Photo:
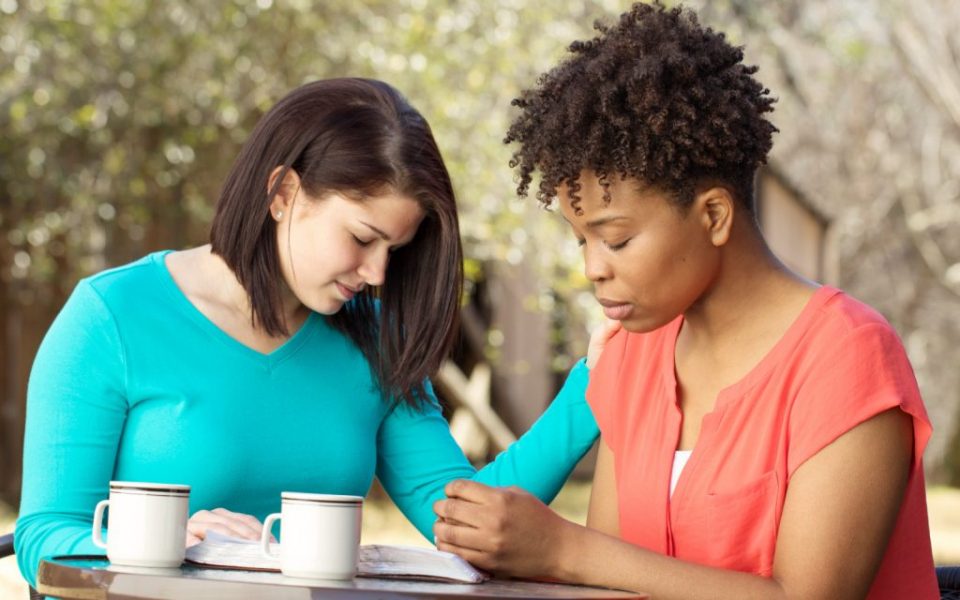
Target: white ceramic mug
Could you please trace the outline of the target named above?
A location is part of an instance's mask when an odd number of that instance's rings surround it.
[[[262,553],[269,558],[277,558],[270,550],[269,542],[272,526],[275,521],[281,519],[280,556],[281,571],[287,576],[304,578],[341,580],[353,578],[356,573],[361,530],[363,497],[352,496],[283,492],[281,496],[281,513],[274,513],[265,518],[261,540]]]
[[[92,532],[94,544],[106,550],[108,559],[114,564],[141,567],[179,567],[184,561],[189,503],[190,486],[184,485],[115,481],[111,481],[109,499],[99,502],[95,508]],[[109,506],[109,520],[106,543],[102,538],[102,526],[104,510]]]

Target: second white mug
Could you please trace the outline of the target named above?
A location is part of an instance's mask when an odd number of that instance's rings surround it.
[[[269,542],[272,524],[281,519],[280,554],[281,571],[287,576],[307,578],[341,580],[354,578],[356,572],[361,530],[363,497],[355,496],[283,492],[281,496],[281,513],[274,513],[265,518],[261,540],[262,551],[266,557],[277,558],[270,550]]]

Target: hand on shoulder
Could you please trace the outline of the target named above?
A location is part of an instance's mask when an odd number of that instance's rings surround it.
[[[586,365],[589,369],[593,369],[596,365],[606,345],[614,335],[622,329],[622,325],[620,321],[612,320],[607,320],[604,324],[593,331],[589,341]]]

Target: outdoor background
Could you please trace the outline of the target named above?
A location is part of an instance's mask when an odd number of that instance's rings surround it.
[[[613,0],[286,0],[282,1],[0,0],[0,532],[11,530],[18,500],[26,380],[38,342],[79,278],[159,249],[204,244],[219,186],[241,144],[260,115],[291,88],[318,78],[353,75],[384,79],[402,90],[430,121],[450,169],[459,199],[472,313],[476,315],[470,364],[485,360],[493,368],[492,405],[517,434],[549,403],[558,380],[583,349],[588,326],[600,317],[582,273],[580,251],[557,217],[515,197],[509,149],[500,142],[512,114],[509,101],[561,56],[569,42],[589,36],[595,18],[612,19],[631,3]],[[876,307],[898,329],[913,363],[936,432],[925,455],[938,560],[960,562],[960,504],[952,487],[960,484],[960,88],[960,12],[954,0],[778,0],[708,0],[688,2],[705,23],[725,31],[761,69],[758,76],[779,99],[772,120],[780,130],[761,188],[761,217],[772,243],[791,265]],[[404,529],[380,498],[372,502],[365,538]],[[586,485],[574,482],[563,494],[563,510],[576,518],[586,502]],[[12,559],[0,560],[0,574],[15,574]],[[481,460],[490,446],[472,452]]]

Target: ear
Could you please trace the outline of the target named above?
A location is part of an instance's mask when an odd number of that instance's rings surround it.
[[[698,213],[702,224],[709,237],[711,243],[716,247],[721,247],[728,242],[733,225],[736,208],[734,199],[729,191],[723,187],[711,187],[697,194],[694,202],[694,206]]]
[[[298,174],[292,168],[287,170],[279,187],[269,206],[270,212],[275,220],[280,221],[286,216],[291,214],[292,207],[301,187],[301,182]],[[281,173],[284,171],[284,167],[278,165],[269,175],[265,193],[269,194],[277,184]]]

